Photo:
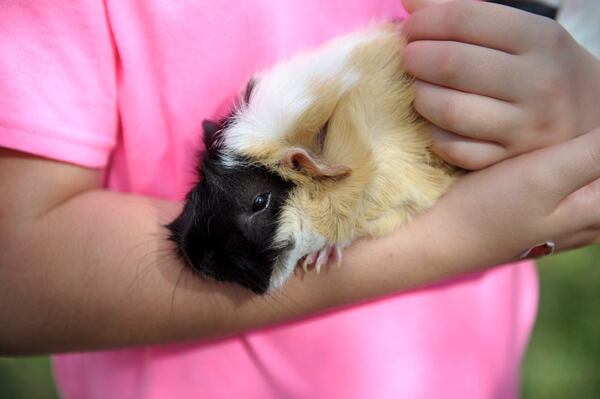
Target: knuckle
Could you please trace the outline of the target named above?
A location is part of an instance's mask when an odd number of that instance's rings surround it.
[[[448,32],[452,32],[461,33],[468,27],[472,26],[472,20],[473,16],[468,3],[459,2],[447,7],[445,23],[446,24],[445,28]]]
[[[557,104],[565,93],[567,88],[564,76],[553,68],[545,73],[540,74],[539,78],[534,80],[534,92],[537,98],[549,105]]]
[[[532,115],[531,128],[531,133],[530,137],[526,137],[518,143],[519,149],[528,150],[534,149],[539,146],[545,146],[549,144],[549,137],[554,127],[554,122],[545,114],[540,114],[538,115]]]
[[[529,117],[524,127],[525,134],[519,144],[519,148],[530,151],[537,148],[544,147],[564,141],[572,138],[577,129],[577,120],[564,111],[569,106],[563,101],[558,99],[555,101],[544,105],[538,104]]]
[[[591,145],[587,147],[587,154],[589,163],[594,170],[596,170],[600,171],[600,145],[596,143],[593,143],[597,145]]]
[[[451,101],[447,100],[440,100],[439,118],[439,122],[440,126],[445,128],[448,130],[456,131],[459,126],[460,115],[456,104]]]
[[[545,30],[545,40],[551,49],[555,51],[560,52],[564,49],[569,47],[571,43],[571,37],[567,30],[557,23],[553,21],[547,21],[547,27]]]
[[[438,71],[440,78],[443,82],[451,85],[456,82],[460,74],[462,67],[460,58],[457,55],[455,51],[451,51],[451,49],[445,49],[440,55],[438,65]]]

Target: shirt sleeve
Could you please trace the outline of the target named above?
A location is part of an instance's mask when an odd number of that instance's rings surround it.
[[[112,39],[104,2],[95,0],[40,0],[10,1],[3,2],[0,14],[0,146],[89,167],[100,168],[105,166],[116,139],[118,120],[116,93],[116,73],[117,55]]]

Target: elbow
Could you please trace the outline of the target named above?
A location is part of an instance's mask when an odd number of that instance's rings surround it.
[[[19,255],[22,240],[11,238],[17,236],[16,231],[8,231],[0,225],[0,318],[1,322],[0,335],[0,356],[24,356],[34,354],[30,345],[37,329],[32,320],[33,314],[27,308],[30,304],[33,289],[27,269],[22,260],[25,255]]]

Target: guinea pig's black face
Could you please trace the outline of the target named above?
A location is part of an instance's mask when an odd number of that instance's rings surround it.
[[[274,262],[278,254],[284,249],[281,244],[275,249],[274,241],[279,213],[291,187],[291,183],[285,181],[279,176],[263,167],[252,165],[242,159],[230,159],[225,165],[219,155],[209,153],[203,160],[202,179],[187,196],[184,209],[180,216],[168,226],[171,232],[171,239],[177,243],[179,253],[192,269],[215,280],[234,282],[262,295],[268,290]]]

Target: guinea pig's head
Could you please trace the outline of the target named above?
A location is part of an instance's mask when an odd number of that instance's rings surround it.
[[[168,227],[171,233],[171,240],[177,244],[178,253],[193,270],[215,280],[237,283],[259,294],[264,294],[269,288],[274,265],[278,256],[295,245],[291,241],[276,242],[275,232],[278,218],[292,185],[277,174],[242,157],[229,154],[225,158],[220,148],[218,136],[223,126],[212,122],[204,122],[204,138],[206,150],[201,157],[201,179],[187,195],[183,211]]]

